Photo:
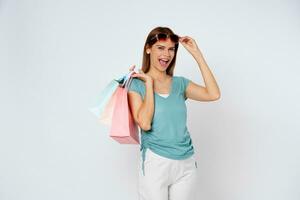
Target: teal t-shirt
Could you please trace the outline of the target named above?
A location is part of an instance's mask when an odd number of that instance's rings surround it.
[[[147,148],[149,148],[156,153],[167,158],[179,160],[188,158],[194,154],[194,150],[191,137],[186,124],[187,120],[187,110],[185,102],[186,100],[185,91],[190,80],[182,76],[173,76],[169,96],[167,97],[163,97],[154,92],[154,114],[151,125],[151,129],[147,131],[141,129],[141,146],[140,150],[142,151],[143,161],[145,160],[145,152]],[[146,92],[144,81],[134,77],[128,89],[128,90],[137,92],[143,100]]]

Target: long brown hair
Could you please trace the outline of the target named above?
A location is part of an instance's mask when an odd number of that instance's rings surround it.
[[[170,28],[166,27],[157,27],[153,29],[152,29],[148,35],[144,46],[143,52],[143,56],[142,69],[144,73],[148,72],[150,68],[150,54],[147,54],[146,51],[147,48],[151,48],[153,44],[150,43],[151,38],[152,38],[157,34],[162,33],[170,35],[174,34],[174,33]],[[175,46],[175,53],[173,59],[167,69],[166,68],[166,73],[171,76],[173,76],[173,72],[175,67],[177,53],[178,47],[178,43],[176,43]]]

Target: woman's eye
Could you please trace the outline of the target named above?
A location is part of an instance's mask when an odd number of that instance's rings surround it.
[[[160,51],[161,50],[165,49],[163,47],[159,47]]]
[[[175,51],[175,49],[170,49],[170,51]]]

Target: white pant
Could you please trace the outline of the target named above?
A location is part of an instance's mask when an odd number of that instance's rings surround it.
[[[143,175],[142,170],[142,159],[140,156],[139,175],[139,200],[193,200],[197,199],[195,196],[196,192],[195,191],[196,187],[197,175],[198,171],[197,167],[197,163],[194,155],[187,159],[183,160],[176,160],[167,158],[159,155],[147,148],[145,157],[144,166],[145,175]]]

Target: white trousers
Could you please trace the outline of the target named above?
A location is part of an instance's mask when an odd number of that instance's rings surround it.
[[[196,185],[198,169],[197,168],[197,163],[194,155],[187,159],[183,160],[176,160],[167,158],[159,155],[155,153],[148,148],[146,151],[144,166],[145,175],[143,175],[142,170],[142,159],[140,156],[139,172],[138,187],[138,191],[139,200],[193,200],[198,199],[195,197],[196,193]]]

